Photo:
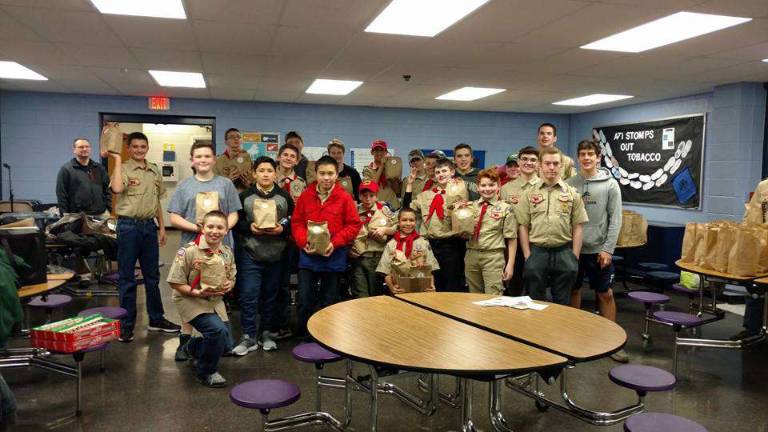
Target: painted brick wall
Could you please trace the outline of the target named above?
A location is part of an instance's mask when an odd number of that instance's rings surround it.
[[[307,146],[324,146],[332,136],[340,136],[348,147],[367,147],[374,138],[384,138],[401,156],[412,148],[451,148],[461,141],[487,151],[486,163],[502,163],[508,153],[526,145],[535,144],[536,128],[543,121],[557,125],[561,141],[568,142],[568,115],[398,109],[299,104],[265,103],[181,99],[173,99],[170,114],[179,115],[212,116],[217,120],[217,144],[223,145],[223,132],[230,127],[246,130],[277,131],[283,133],[294,129],[303,134]],[[55,202],[55,178],[60,166],[71,157],[71,143],[74,137],[85,136],[97,148],[99,112],[148,113],[146,98],[0,91],[0,130],[2,142],[2,162],[12,164],[14,175],[14,191],[17,198],[32,198],[47,202]],[[7,197],[7,182],[3,182],[3,196]]]

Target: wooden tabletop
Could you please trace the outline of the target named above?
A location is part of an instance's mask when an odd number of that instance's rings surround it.
[[[759,278],[768,277],[768,273],[748,276],[739,276],[715,271],[715,270],[703,268],[694,264],[679,260],[674,263],[681,269],[691,272],[708,276],[716,277],[740,282],[744,282]]]
[[[36,284],[32,285],[22,286],[22,288],[18,290],[18,294],[19,298],[23,298],[41,294],[45,293],[60,287],[66,283],[66,280],[49,280],[45,283]]]
[[[626,332],[617,324],[598,315],[570,307],[544,302],[538,302],[549,306],[542,311],[528,310],[520,310],[507,307],[483,307],[472,303],[476,301],[486,300],[498,296],[485,294],[449,293],[410,293],[398,295],[399,299],[435,312],[514,339],[539,348],[564,356],[573,361],[581,362],[606,356],[622,348],[627,340]]]
[[[762,285],[768,285],[768,277],[763,277],[754,280],[754,283]]]
[[[308,323],[308,331],[319,343],[338,353],[355,360],[397,367],[403,369],[470,376],[482,376],[522,372],[560,366],[567,362],[565,358],[451,319],[388,296],[378,296],[341,302],[320,310],[311,317]]]
[[[68,281],[74,277],[76,273],[72,272],[63,272],[61,273],[51,273],[47,274],[47,278],[49,281],[56,280],[61,280]]]

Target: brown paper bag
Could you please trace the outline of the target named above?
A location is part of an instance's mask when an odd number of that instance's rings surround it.
[[[330,243],[330,235],[327,222],[320,222],[308,221],[307,226],[308,230],[307,241],[309,253],[318,255],[322,255],[326,250]]]
[[[203,291],[207,291],[218,292],[223,290],[223,286],[227,281],[227,277],[226,266],[222,258],[218,255],[214,255],[203,260],[200,264],[200,289]]]
[[[472,207],[467,206],[459,208],[453,211],[451,219],[452,230],[456,235],[464,237],[469,237],[473,235],[476,226],[475,213]]]
[[[704,252],[703,261],[698,265],[706,269],[714,269],[718,247],[719,238],[722,228],[718,226],[707,225],[706,230],[708,231],[705,237],[706,250]]]
[[[401,289],[407,293],[418,292],[425,292],[430,290],[432,281],[432,277],[399,277],[396,282],[400,289]]]
[[[390,213],[389,209],[382,208],[376,210],[371,218],[368,223],[367,226],[369,232],[379,228],[387,227],[392,225],[390,217],[387,213]]]
[[[406,259],[403,251],[395,251],[400,253],[401,255],[397,257],[399,263],[407,262],[407,265],[402,265],[398,267],[394,267],[393,278],[395,282],[400,288],[406,292],[422,292],[427,291],[431,288],[432,278],[432,267],[429,265],[415,265],[413,261]]]
[[[695,256],[696,260],[695,265],[705,268],[712,269],[711,261],[714,257],[713,252],[716,246],[717,240],[717,236],[719,232],[719,228],[709,226],[708,224],[704,224],[704,226],[701,230],[697,229],[697,237],[698,239],[696,247],[697,247]]]
[[[760,241],[760,250],[758,262],[758,267],[757,274],[763,274],[768,273],[768,226],[762,224],[755,226],[748,226],[754,229]]]
[[[123,134],[119,127],[118,123],[109,122],[104,127],[101,132],[99,147],[101,155],[104,155],[109,152],[110,153],[120,154],[123,146]]]
[[[204,217],[209,211],[219,210],[219,196],[217,191],[211,191],[209,192],[198,192],[196,195],[196,223],[198,224],[202,223]]]
[[[712,264],[712,268],[716,271],[724,273],[727,273],[728,269],[728,263],[730,251],[734,244],[737,230],[734,226],[723,226],[719,231]]]
[[[387,179],[401,179],[403,171],[403,163],[402,158],[395,156],[387,158],[384,167],[384,174]]]
[[[367,248],[368,230],[364,224],[360,230],[356,238],[355,239],[352,247],[355,252],[359,254],[363,254]]]
[[[466,185],[464,181],[460,179],[456,179],[448,182],[446,186],[446,192],[444,198],[447,207],[452,207],[455,203],[468,200],[468,194]]]
[[[728,267],[728,274],[739,276],[752,276],[759,273],[759,260],[761,253],[755,253],[765,246],[765,240],[760,238],[756,231],[745,227],[736,230],[735,242],[729,254]]]
[[[277,212],[276,201],[269,199],[254,199],[252,209],[254,224],[256,224],[257,228],[262,229],[275,228],[277,225]]]
[[[697,241],[696,233],[696,229],[699,224],[691,222],[686,224],[685,229],[682,246],[681,252],[681,256],[680,261],[688,263],[692,263],[696,260],[694,258],[696,247],[696,239]]]
[[[622,210],[622,223],[617,244],[621,246],[635,246],[642,245],[647,243],[647,220],[639,213],[629,210]]]

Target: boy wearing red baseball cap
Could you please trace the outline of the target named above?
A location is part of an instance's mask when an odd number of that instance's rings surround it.
[[[387,144],[384,140],[378,139],[372,142],[371,147],[371,153],[374,159],[370,164],[363,169],[363,180],[371,181],[378,184],[379,190],[377,196],[379,201],[387,202],[393,208],[400,208],[400,202],[399,198],[401,187],[401,180],[398,178],[386,178],[384,166],[392,160],[389,154]]]

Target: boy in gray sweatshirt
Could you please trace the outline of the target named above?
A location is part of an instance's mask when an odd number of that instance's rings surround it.
[[[579,268],[577,280],[571,294],[571,305],[576,308],[581,308],[581,294],[580,289],[586,275],[589,280],[590,287],[598,293],[599,310],[602,316],[616,322],[616,306],[611,288],[614,278],[614,267],[612,263],[612,257],[621,227],[622,213],[622,204],[621,193],[618,183],[612,177],[607,169],[599,167],[600,150],[598,144],[591,140],[583,140],[578,144],[577,155],[581,170],[576,176],[569,178],[566,182],[577,190],[582,196],[589,220],[584,226],[583,243],[579,259]],[[615,361],[628,362],[628,357],[623,349],[611,356]]]

